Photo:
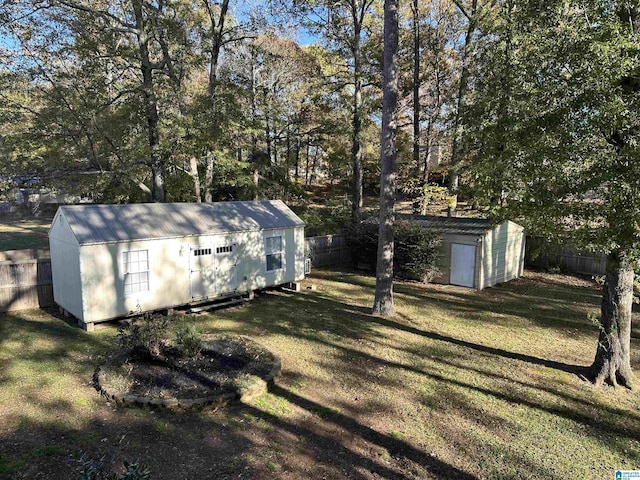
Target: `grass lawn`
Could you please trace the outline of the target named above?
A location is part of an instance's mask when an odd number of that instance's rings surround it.
[[[0,251],[36,248],[49,248],[48,237],[48,231],[53,217],[44,216],[40,218],[31,218],[19,220],[6,218],[0,219]]]
[[[375,279],[357,274],[319,271],[305,282],[315,284],[318,290],[292,294],[273,292],[260,295],[251,303],[197,318],[204,332],[246,333],[282,356],[283,372],[269,394],[246,405],[233,405],[214,411],[179,413],[120,408],[103,401],[91,386],[91,375],[116,335],[114,327],[88,334],[42,311],[0,316],[0,478],[77,478],[78,464],[74,459],[80,455],[120,466],[123,460],[138,460],[150,467],[154,479],[237,478],[314,478],[613,479],[615,470],[640,468],[640,394],[624,390],[596,389],[580,378],[581,368],[591,363],[598,331],[586,317],[598,311],[599,289],[589,282],[570,277],[528,272],[523,279],[481,292],[455,287],[401,283],[396,285],[397,315],[388,319],[369,315]],[[635,331],[632,345],[634,369],[640,369],[640,342]]]

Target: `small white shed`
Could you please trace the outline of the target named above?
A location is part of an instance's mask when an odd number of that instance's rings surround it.
[[[475,288],[479,290],[520,277],[523,274],[526,236],[523,227],[511,221],[506,221],[494,226],[487,219],[452,217],[423,216],[412,215],[404,218],[441,234],[443,240],[441,248],[440,267],[442,275],[432,280],[433,282]]]
[[[281,201],[252,201],[246,202],[91,205],[62,206],[58,209],[49,231],[54,300],[58,305],[77,318],[85,329],[91,330],[95,323],[142,312],[164,309],[196,302],[247,293],[257,289],[299,281],[304,277],[304,222]]]

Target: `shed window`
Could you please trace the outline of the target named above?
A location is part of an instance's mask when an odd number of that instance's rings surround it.
[[[283,245],[282,236],[274,236],[265,238],[266,264],[267,271],[272,271],[282,269],[283,263]]]
[[[148,250],[123,252],[123,261],[125,277],[124,293],[126,295],[149,290],[149,273]]]

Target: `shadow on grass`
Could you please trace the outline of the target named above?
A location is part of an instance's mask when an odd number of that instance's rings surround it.
[[[372,315],[370,309],[355,305],[351,305],[326,297],[321,294],[312,294],[300,295],[288,294],[286,298],[274,295],[264,301],[275,302],[283,302],[283,298],[292,300],[300,306],[310,302],[319,311],[332,313],[335,317],[324,317],[319,319],[314,316],[299,316],[294,323],[287,321],[284,328],[282,319],[276,319],[268,324],[257,318],[257,326],[281,333],[286,333],[313,341],[322,341],[314,335],[308,335],[303,332],[313,333],[319,330],[323,331],[330,327],[332,332],[348,338],[361,338],[384,337],[383,333],[372,327],[376,325],[393,330],[400,331],[442,342],[448,343],[484,353],[546,367],[576,375],[584,379],[588,371],[588,366],[573,365],[562,362],[542,358],[467,341],[435,332],[420,329],[411,325],[403,324],[391,319]]]
[[[331,313],[335,317],[330,324],[336,326],[332,333],[339,335],[334,339],[321,335],[327,324],[321,319],[304,315],[297,315],[294,320],[285,322],[287,326],[283,329],[281,321],[266,323],[259,317],[247,322],[248,326],[274,333],[285,334],[307,341],[317,343],[338,351],[346,368],[352,370],[354,375],[361,380],[366,373],[366,365],[371,364],[398,369],[417,374],[445,385],[452,385],[512,404],[516,404],[574,421],[589,427],[595,437],[615,435],[634,440],[640,440],[640,433],[633,425],[627,426],[623,420],[626,412],[605,406],[589,408],[588,414],[582,410],[589,406],[587,402],[558,390],[530,384],[522,385],[545,392],[557,398],[563,398],[569,404],[560,406],[518,394],[517,390],[508,389],[504,391],[471,383],[420,368],[414,365],[381,358],[374,354],[351,348],[344,343],[344,339],[350,339],[353,332],[357,332],[359,337],[368,339],[393,337],[395,332],[402,332],[502,359],[506,359],[544,367],[584,378],[588,367],[551,360],[480,344],[425,330],[390,319],[370,315],[367,308],[333,300],[317,293],[284,297],[277,295],[260,300],[268,303],[289,301],[289,310],[291,301],[304,308],[305,302],[312,302],[319,311]],[[370,382],[386,382],[370,374]],[[475,373],[492,377],[479,368]],[[469,367],[450,363],[459,369]],[[383,327],[389,332],[381,331],[373,326]],[[257,303],[255,308],[262,309]]]
[[[360,423],[352,418],[294,393],[277,385],[271,385],[269,391],[273,394],[311,413],[323,411],[322,419],[340,428],[348,431],[351,435],[355,435],[370,443],[386,449],[392,457],[401,457],[406,458],[419,465],[427,472],[440,478],[470,480],[478,478],[472,475],[429,455],[406,442],[381,433]],[[347,448],[337,444],[330,453],[339,455],[342,465],[354,467],[360,466],[385,478],[406,478],[405,476],[369,459],[356,454]],[[293,431],[293,433],[300,434],[299,428],[260,410],[258,415],[262,416],[279,427]],[[353,473],[357,472],[354,468]]]
[[[401,324],[389,319],[375,316],[371,316],[371,321],[386,328],[397,329],[434,340],[448,343],[499,357],[516,360],[561,371],[579,376],[581,379],[586,380],[589,371],[589,367],[569,364],[552,360],[544,359],[533,356],[484,345],[463,340],[435,332],[422,330],[411,326]]]
[[[598,287],[567,285],[549,278],[539,275],[531,279],[519,279],[480,291],[452,286],[412,284],[399,282],[393,285],[397,300],[416,308],[422,308],[429,304],[443,308],[468,320],[487,322],[494,321],[487,314],[493,313],[518,317],[544,327],[558,329],[576,329],[582,332],[595,331],[593,325],[587,320],[585,308],[599,309],[601,294]],[[325,270],[318,273],[322,278],[341,283],[371,288],[375,287],[375,278],[351,273],[334,272]]]

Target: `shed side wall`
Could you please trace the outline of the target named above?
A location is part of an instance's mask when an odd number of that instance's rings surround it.
[[[60,306],[80,320],[84,320],[83,309],[83,301],[79,249],[78,243],[63,214],[59,213],[55,218],[50,230],[49,237],[54,301]]]
[[[237,292],[244,292],[295,281],[304,277],[304,228],[290,228],[279,230],[243,232],[231,234],[128,242],[113,244],[85,245],[81,249],[83,272],[83,290],[85,294],[86,323],[97,322],[140,312],[156,310],[189,303],[193,301],[190,288],[190,262],[191,248],[210,247],[235,244],[237,253]],[[124,294],[123,251],[147,250],[149,262],[149,291],[129,295]],[[266,272],[265,236],[279,235],[283,236],[284,262],[283,268],[276,271]],[[210,298],[215,298],[215,291]]]
[[[484,242],[484,258],[482,267],[483,271],[484,283],[483,288],[488,287],[511,280],[520,276],[522,272],[523,258],[523,242],[524,233],[522,227],[510,221],[506,221],[491,230],[485,235]]]
[[[299,281],[304,279],[304,265],[306,256],[305,253],[305,248],[304,227],[298,227],[294,229],[295,255],[295,266],[294,281]]]
[[[180,250],[181,243],[178,239],[161,240],[126,242],[111,244],[85,245],[81,247],[81,257],[83,276],[83,287],[85,303],[86,323],[95,322],[128,315],[135,312],[142,312],[189,302],[188,275],[188,266],[189,252],[188,248]],[[149,291],[125,295],[125,278],[122,252],[142,250],[148,251],[149,269]]]

